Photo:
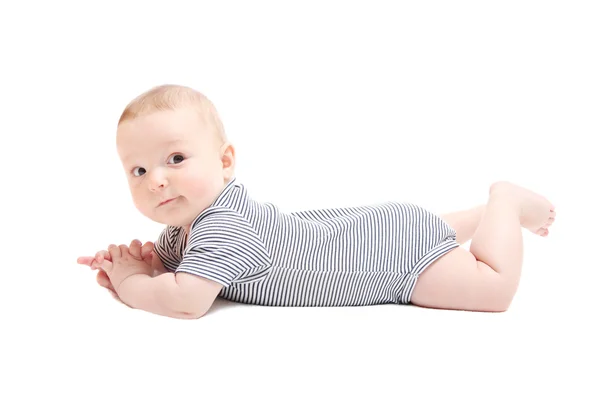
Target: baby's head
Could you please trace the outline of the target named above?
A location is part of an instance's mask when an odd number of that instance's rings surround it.
[[[162,85],[145,92],[131,101],[121,115],[117,129],[117,150],[126,174],[134,204],[141,213],[152,220],[168,225],[187,227],[205,209],[212,203],[230,179],[234,177],[235,153],[224,132],[222,123],[214,106],[204,95],[190,88],[176,85]]]

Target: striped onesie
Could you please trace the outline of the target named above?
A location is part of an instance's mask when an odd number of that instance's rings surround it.
[[[219,283],[224,286],[219,294],[222,298],[242,303],[272,306],[358,306],[391,303],[408,304],[419,274],[431,263],[457,246],[455,231],[439,217],[416,205],[393,202],[350,208],[326,209],[287,213],[280,211],[274,204],[257,202],[248,196],[247,189],[234,178],[226,186],[212,204],[193,221],[189,236],[182,227],[168,226],[161,232],[154,249],[168,271],[193,274]]]

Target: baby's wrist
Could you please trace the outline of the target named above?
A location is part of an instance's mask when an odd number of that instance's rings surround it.
[[[121,298],[122,294],[129,284],[133,282],[138,277],[142,277],[144,276],[150,278],[152,277],[144,273],[135,272],[129,274],[122,279],[119,283],[114,285],[115,289],[115,291]]]

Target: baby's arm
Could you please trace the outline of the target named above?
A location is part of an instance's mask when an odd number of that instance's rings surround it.
[[[155,253],[150,265],[140,257],[136,246],[131,250],[125,245],[109,245],[108,252],[111,258],[104,258],[98,267],[105,271],[121,301],[132,308],[144,310],[156,314],[177,318],[198,318],[204,315],[210,308],[223,286],[218,283],[192,274],[167,272]],[[155,270],[164,272],[153,277]]]
[[[165,316],[176,318],[194,319],[202,317],[210,308],[223,286],[218,283],[191,274],[166,272],[155,277],[139,274],[128,276],[118,287],[117,292],[122,301],[133,308]]]

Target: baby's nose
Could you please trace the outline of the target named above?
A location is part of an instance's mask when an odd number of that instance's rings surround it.
[[[151,182],[150,188],[153,192],[154,191],[161,189],[164,189],[165,187],[165,183],[163,182],[153,182],[152,184]]]
[[[167,180],[166,176],[159,171],[154,171],[151,175],[150,177],[149,186],[152,191],[153,191],[165,188],[168,184],[168,180]]]

